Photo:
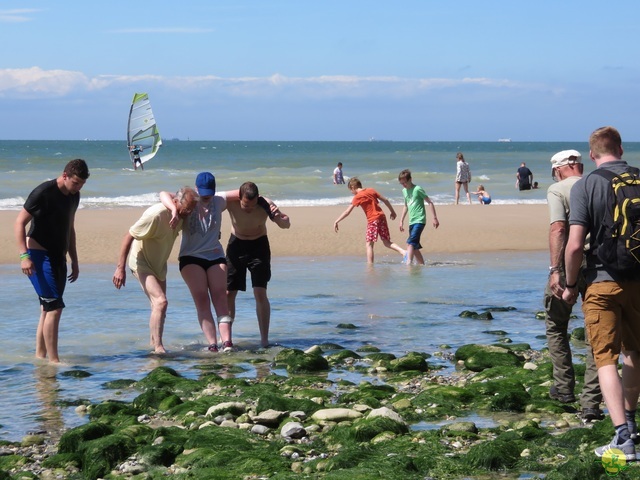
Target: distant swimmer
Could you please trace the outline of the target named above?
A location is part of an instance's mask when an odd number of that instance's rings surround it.
[[[144,170],[143,164],[141,161],[140,155],[143,151],[143,147],[138,145],[133,145],[129,147],[132,155],[132,159],[134,166],[134,170],[137,170],[139,164],[141,170]]]
[[[522,162],[516,173],[516,186],[520,191],[532,189],[533,177],[531,170],[527,167],[525,162]]]
[[[342,170],[343,165],[342,162],[338,162],[337,167],[334,169],[333,174],[333,183],[336,184],[345,184],[345,183]]]

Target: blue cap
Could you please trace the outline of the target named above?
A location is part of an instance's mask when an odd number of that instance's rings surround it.
[[[195,186],[196,185],[198,192],[199,196],[208,196],[215,195],[216,187],[216,183],[214,175],[208,172],[202,172],[197,175]]]

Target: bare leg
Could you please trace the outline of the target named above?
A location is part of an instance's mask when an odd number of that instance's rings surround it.
[[[374,264],[374,242],[367,242],[366,245],[367,262],[370,264]]]
[[[468,188],[468,183],[466,182],[464,183],[463,184],[464,188],[469,205],[471,205],[472,204]]]
[[[211,309],[209,290],[211,286],[208,282],[208,276],[206,271],[199,265],[191,264],[186,266],[181,270],[181,274],[190,291],[196,308],[197,318],[208,344],[217,344],[216,328]]]
[[[460,184],[461,183],[455,182],[454,181],[455,189],[455,204],[457,205],[459,202]]]
[[[168,303],[166,296],[166,281],[161,281],[151,274],[134,274],[138,279],[144,292],[150,301],[151,311],[149,322],[150,330],[150,342],[152,347],[154,347],[154,352],[159,354],[166,353],[163,343],[162,338]]]
[[[230,316],[235,319],[236,308],[236,299],[238,291],[234,291],[227,291],[227,302]]]
[[[617,370],[617,365],[606,365],[598,368],[598,375],[601,387],[601,390],[613,424],[615,426],[624,424],[626,420],[624,409],[624,399],[622,382]]]
[[[58,352],[58,341],[59,325],[62,312],[62,309],[57,309],[52,311],[46,312],[42,310],[37,329],[36,338],[36,357],[43,359],[48,357],[50,362],[55,363],[60,363]]]
[[[423,265],[425,264],[425,262],[420,250],[418,249],[414,249],[414,256],[418,264]]]
[[[413,261],[415,254],[414,255],[415,250],[413,246],[414,245],[407,244],[406,255],[407,253],[407,258],[406,263],[407,265],[411,265]]]
[[[229,310],[226,290],[227,272],[227,268],[225,264],[219,264],[211,267],[207,270],[207,279],[209,287],[209,294],[217,316],[225,316],[229,315]],[[232,324],[227,322],[218,323],[222,343],[232,340]],[[214,333],[215,335],[215,326]]]
[[[270,303],[267,294],[267,289],[262,287],[255,287],[253,288],[256,305],[256,311],[261,340],[261,345],[266,348],[269,344],[270,312]]]
[[[404,256],[407,252],[403,249],[394,243],[393,243],[389,240],[388,240],[381,238],[382,241],[384,246],[393,250],[394,250]]]

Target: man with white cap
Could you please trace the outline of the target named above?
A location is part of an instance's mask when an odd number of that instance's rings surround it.
[[[553,384],[549,394],[552,399],[565,403],[575,403],[574,389],[575,385],[575,376],[570,345],[568,327],[573,307],[561,299],[565,284],[564,254],[569,232],[569,202],[571,187],[582,177],[583,167],[580,153],[575,150],[564,150],[553,155],[551,159],[553,184],[548,188],[547,195],[550,217],[549,241],[550,257],[549,278],[545,289],[544,298],[546,335],[553,368]],[[602,398],[591,347],[587,344],[586,365],[583,390],[580,401],[582,409],[581,417],[584,423],[603,418],[600,406]],[[580,275],[579,290],[583,295],[586,283]]]

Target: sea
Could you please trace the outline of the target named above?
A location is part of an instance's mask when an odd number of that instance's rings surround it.
[[[112,287],[113,265],[82,265],[79,280],[67,287],[59,337],[62,366],[52,366],[34,359],[34,341],[39,309],[32,287],[15,265],[0,265],[1,336],[0,343],[0,440],[18,441],[27,433],[45,431],[53,435],[88,421],[72,406],[83,401],[132,400],[139,391],[105,389],[106,382],[118,379],[141,379],[158,365],[170,366],[186,377],[197,378],[202,364],[217,364],[222,374],[233,365],[233,375],[253,378],[273,372],[287,375],[269,361],[283,347],[305,349],[317,344],[334,343],[353,350],[368,344],[399,356],[411,350],[430,354],[429,363],[444,375],[456,370],[451,358],[457,347],[470,343],[526,343],[537,350],[545,347],[544,320],[539,319],[548,263],[547,251],[428,254],[426,267],[402,266],[396,256],[379,254],[376,265],[367,265],[363,257],[274,257],[269,291],[272,307],[270,338],[275,346],[260,350],[254,302],[251,293],[239,294],[234,334],[237,352],[213,355],[207,352],[190,295],[176,268],[169,268],[168,287],[169,308],[164,335],[169,354],[160,358],[149,353],[148,302],[135,281],[119,291]],[[587,143],[453,142],[333,142],[167,141],[142,172],[132,170],[125,143],[116,141],[0,141],[0,209],[18,211],[30,191],[42,181],[56,177],[70,158],[85,158],[92,174],[82,191],[81,208],[105,209],[147,206],[157,201],[157,192],[192,184],[200,171],[214,172],[219,189],[233,189],[248,179],[257,183],[262,193],[283,206],[347,205],[351,197],[345,185],[332,185],[331,174],[339,160],[343,163],[345,177],[357,176],[396,203],[401,203],[401,190],[396,178],[400,170],[410,168],[415,183],[423,186],[436,204],[452,204],[457,151],[463,152],[472,169],[472,187],[482,182],[497,204],[545,203],[545,188],[551,183],[549,158],[559,150],[575,148],[588,158]],[[515,171],[525,161],[541,188],[521,193],[514,188]],[[338,369],[326,375],[331,379],[383,382],[380,378]],[[625,144],[625,160],[640,165],[640,144]],[[492,312],[493,320],[475,320],[459,316],[463,311]],[[579,307],[570,328],[581,326],[583,318]],[[584,345],[575,344],[575,353],[584,353]],[[476,418],[476,423],[491,422],[491,418]],[[585,158],[586,171],[594,167]],[[342,324],[352,324],[355,328],[340,328]],[[267,363],[255,363],[256,358],[266,359]]]

